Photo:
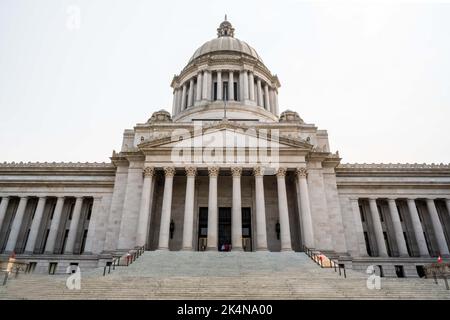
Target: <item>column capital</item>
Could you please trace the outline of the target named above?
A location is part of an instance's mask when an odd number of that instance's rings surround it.
[[[190,177],[195,176],[197,172],[197,168],[192,166],[187,166],[186,168],[185,166],[186,176]]]
[[[144,167],[143,173],[144,177],[153,177],[153,176],[155,172],[155,169],[156,168],[148,166],[150,167]]]
[[[232,176],[235,177],[240,177],[242,172],[242,168],[240,167],[233,167],[231,168]]]
[[[208,167],[208,172],[210,177],[217,177],[219,175],[220,167],[215,166],[213,167]]]
[[[165,176],[168,177],[173,177],[175,175],[176,171],[177,170],[173,167],[164,167]]]
[[[352,201],[359,201],[359,197],[349,197],[349,200]]]
[[[253,172],[254,176],[263,176],[264,174],[264,168],[260,166],[257,166],[253,168]]]
[[[298,177],[305,177],[306,179],[308,172],[308,170],[304,167],[299,167],[297,168],[296,169],[296,173]]]
[[[277,169],[276,176],[279,177],[284,177],[286,176],[286,172],[287,172],[286,168],[281,168],[281,167]]]

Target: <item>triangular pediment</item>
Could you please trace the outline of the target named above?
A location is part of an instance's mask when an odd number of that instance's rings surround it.
[[[139,149],[143,150],[151,148],[218,148],[223,147],[228,148],[232,147],[241,148],[254,148],[258,147],[281,148],[293,148],[311,150],[312,145],[300,139],[283,137],[279,135],[279,131],[275,129],[256,129],[252,127],[241,126],[231,123],[222,123],[224,122],[207,127],[200,127],[189,130],[180,128],[175,130],[169,135],[165,137],[152,140],[145,141],[138,145]]]

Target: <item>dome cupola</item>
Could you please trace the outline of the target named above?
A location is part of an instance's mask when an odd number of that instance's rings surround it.
[[[185,122],[195,120],[220,120],[224,118],[226,108],[226,116],[228,120],[257,121],[267,122],[278,121],[278,90],[280,84],[277,76],[271,73],[255,50],[245,42],[234,37],[236,31],[226,17],[217,30],[217,37],[205,43],[196,50],[186,66],[179,75],[175,75],[171,85],[174,90],[173,106],[172,115],[175,122]]]

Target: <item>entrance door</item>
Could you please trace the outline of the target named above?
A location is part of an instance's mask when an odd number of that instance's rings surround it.
[[[198,227],[199,225],[198,235],[198,251],[205,251],[207,246],[207,239],[208,219],[208,208],[206,207],[201,207],[199,211],[199,220]]]
[[[229,251],[231,247],[231,208],[219,208],[219,221],[218,250],[221,251]]]
[[[243,247],[244,251],[252,251],[251,230],[251,212],[250,208],[245,207],[247,208],[242,208],[242,231]]]

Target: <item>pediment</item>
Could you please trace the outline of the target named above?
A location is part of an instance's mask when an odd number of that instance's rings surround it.
[[[313,146],[305,141],[298,138],[291,138],[280,136],[278,130],[262,129],[255,130],[255,128],[242,126],[231,123],[224,122],[207,127],[201,127],[190,130],[180,128],[173,131],[171,135],[161,138],[145,141],[138,145],[138,148],[142,150],[156,148],[188,148],[192,147],[215,148],[246,147],[253,148],[258,147],[280,148],[280,149],[291,148],[307,150],[311,150]]]

